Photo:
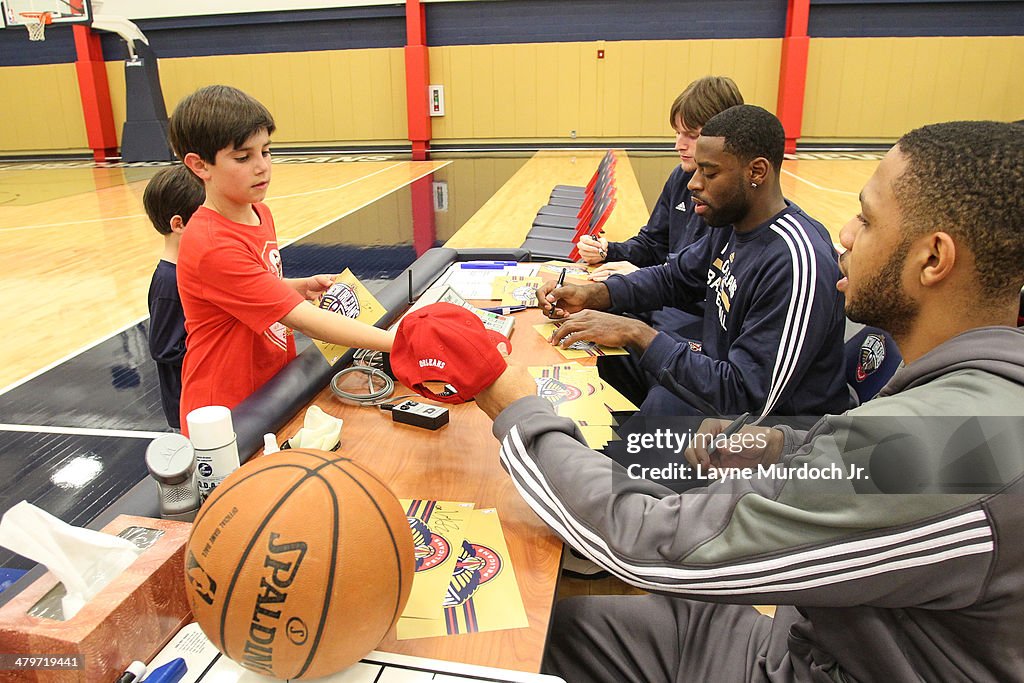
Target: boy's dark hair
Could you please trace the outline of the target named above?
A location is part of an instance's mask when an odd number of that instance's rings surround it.
[[[169,120],[168,137],[172,148],[181,160],[189,153],[195,153],[205,162],[214,163],[217,152],[223,149],[241,147],[248,138],[263,129],[271,134],[277,129],[273,118],[265,106],[249,95],[233,87],[221,85],[211,85],[199,89],[180,101]]]
[[[897,143],[897,147],[907,160],[907,169],[894,183],[894,193],[899,203],[907,238],[913,238],[930,231],[943,230],[967,245],[974,256],[977,279],[983,291],[994,300],[1004,301],[1007,296],[1015,298],[1024,281],[1024,138],[1020,125],[991,121],[956,121],[925,126],[906,133]]]
[[[712,117],[703,127],[702,137],[723,137],[725,150],[745,163],[759,157],[765,157],[777,172],[781,169],[785,145],[785,133],[782,125],[777,117],[761,107],[745,104],[732,107]]]
[[[205,188],[201,181],[183,164],[162,169],[155,174],[144,190],[143,199],[144,208],[155,229],[162,234],[168,234],[172,232],[170,225],[172,217],[178,214],[186,224],[199,206],[205,201]]]
[[[715,115],[727,109],[744,103],[743,97],[734,81],[730,77],[716,76],[705,76],[690,83],[671,105],[669,121],[673,128],[679,119],[688,129],[695,130],[701,128]]]

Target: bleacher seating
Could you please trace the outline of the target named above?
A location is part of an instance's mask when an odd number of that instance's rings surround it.
[[[538,211],[522,248],[530,250],[536,259],[550,258],[576,260],[579,255],[576,242],[584,235],[598,236],[615,206],[615,173],[616,157],[610,149],[603,157],[590,181],[586,187],[558,185],[553,188],[548,203]]]

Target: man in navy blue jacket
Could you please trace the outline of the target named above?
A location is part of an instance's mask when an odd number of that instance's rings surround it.
[[[850,401],[843,374],[843,299],[833,286],[839,275],[837,256],[826,229],[782,196],[779,178],[783,158],[784,130],[776,117],[758,106],[740,105],[714,116],[705,126],[696,148],[697,170],[689,184],[696,211],[713,230],[665,264],[613,277],[602,283],[555,288],[552,282],[537,291],[542,308],[566,317],[551,342],[567,346],[582,339],[632,349],[648,379],[681,386],[670,391],[659,385],[652,386],[640,410],[643,415],[698,415],[703,413],[814,416],[846,410]],[[707,298],[701,342],[679,341],[635,319],[612,313],[640,312]]]
[[[706,234],[708,229],[703,219],[695,213],[688,185],[696,169],[694,157],[696,142],[705,123],[718,113],[744,102],[738,87],[732,79],[724,76],[705,76],[690,83],[674,101],[670,109],[669,122],[676,134],[675,148],[680,160],[669,176],[648,221],[634,237],[622,242],[609,242],[603,237],[594,238],[584,235],[578,245],[580,255],[588,265],[603,264],[591,274],[590,279],[601,283],[613,274],[628,274],[640,268],[662,264]],[[667,307],[642,317],[655,328],[677,337],[700,338],[704,306],[701,299],[687,304],[681,308]]]

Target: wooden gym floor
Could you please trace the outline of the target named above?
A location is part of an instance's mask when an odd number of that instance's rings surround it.
[[[157,168],[96,168],[38,164],[27,167],[6,163],[0,170],[0,272],[0,314],[13,325],[0,341],[0,389],[147,316],[147,293],[149,281],[162,248],[162,238],[151,226],[142,207],[142,191]],[[275,167],[268,203],[274,214],[280,242],[285,245],[378,200],[448,163],[393,161],[351,163],[282,164]]]
[[[0,338],[0,390],[146,317],[147,285],[161,248],[161,238],[149,225],[140,203],[144,186],[157,168],[103,168],[87,164],[0,164],[0,316],[7,321],[8,332]],[[273,212],[283,245],[389,195],[410,182],[449,163],[462,164],[473,160],[416,162],[393,160],[346,163],[277,163],[268,200]],[[878,162],[870,159],[802,159],[785,161],[782,183],[787,196],[824,223],[836,237],[842,224],[857,212],[857,194]],[[623,238],[644,223],[644,213],[656,197],[674,160],[668,156],[641,156],[628,154],[647,206],[617,207]],[[497,217],[511,213],[506,203],[517,201],[513,195],[489,219],[471,219],[452,244],[486,246],[504,241],[492,236],[520,233],[521,226],[502,226]],[[452,195],[466,188],[452,187]]]

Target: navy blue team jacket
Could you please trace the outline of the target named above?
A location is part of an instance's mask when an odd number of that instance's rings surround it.
[[[840,277],[837,255],[827,230],[789,201],[785,209],[749,233],[739,235],[730,228],[710,228],[707,235],[660,266],[641,269],[627,276],[615,275],[607,280],[613,312],[639,312],[706,298],[701,349],[660,332],[640,359],[641,367],[656,376],[667,367],[676,381],[705,398],[721,414],[751,413],[796,416],[842,413],[850,406],[843,361],[844,302],[835,285]]]

